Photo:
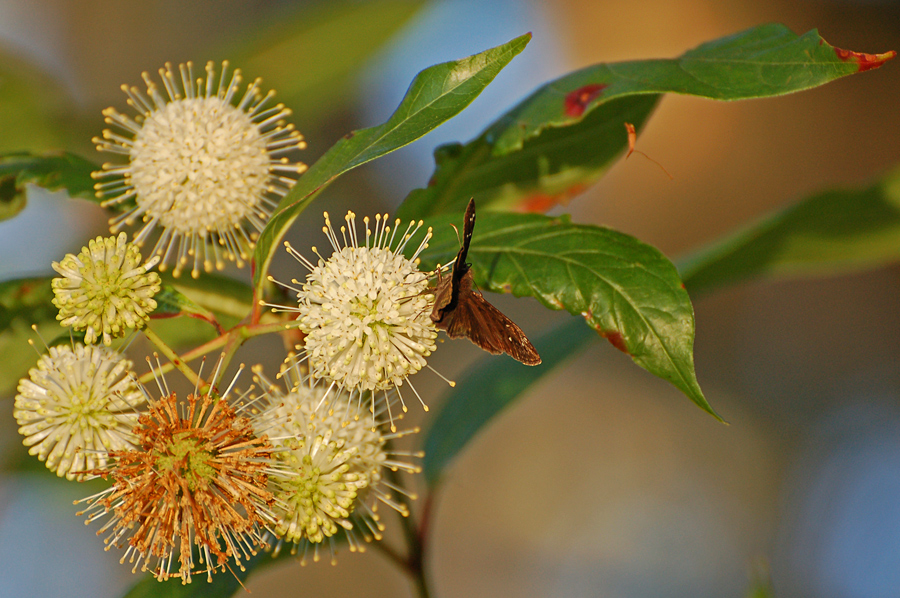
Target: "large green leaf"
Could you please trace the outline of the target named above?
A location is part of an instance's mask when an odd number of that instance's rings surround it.
[[[783,26],[771,23],[698,46],[676,59],[645,60],[593,65],[545,84],[486,129],[479,137],[463,146],[458,144],[445,146],[436,152],[437,168],[427,187],[413,191],[397,213],[403,220],[463,209],[469,198],[474,196],[481,207],[525,211],[543,211],[583,190],[601,176],[613,158],[627,148],[626,122],[641,128],[662,93],[672,92],[722,100],[733,100],[774,96],[818,86],[843,76],[874,68],[894,56],[895,52],[873,55],[850,52],[826,44],[814,30],[798,37]]]
[[[439,64],[425,69],[416,76],[398,108],[384,124],[350,133],[331,148],[301,177],[291,191],[283,198],[275,214],[260,235],[254,255],[254,289],[260,290],[277,244],[293,221],[324,187],[343,173],[406,145],[424,135],[463,110],[528,43],[531,36],[527,34],[500,46],[461,60]]]
[[[775,213],[679,262],[685,285],[693,293],[709,290],[760,276],[796,276],[827,275],[877,267],[900,260],[900,167],[877,183],[865,189],[828,191],[817,194],[785,209]]]
[[[873,55],[846,51],[827,44],[814,29],[799,37],[781,24],[767,24],[703,44],[675,59],[645,60],[593,65],[546,84],[506,115],[506,126],[498,132],[494,152],[499,155],[520,149],[526,139],[537,136],[547,128],[565,126],[578,122],[597,107],[618,97],[640,94],[679,93],[721,100],[735,100],[776,96],[816,87],[844,76],[878,67],[896,55],[894,51]]]
[[[79,197],[96,201],[91,172],[97,169],[96,165],[74,154],[66,152],[40,155],[23,152],[16,152],[0,156],[0,220],[11,217],[18,213],[25,205],[25,184],[37,185],[52,191],[65,189],[70,197]]]
[[[536,138],[527,140],[521,150],[501,155],[494,155],[492,139],[497,139],[496,130],[505,127],[505,121],[491,127],[474,140],[464,145],[450,143],[435,150],[436,169],[427,187],[412,191],[398,210],[397,217],[405,220],[422,218],[434,214],[463,209],[470,198],[475,198],[479,206],[502,210],[542,212],[579,193],[602,176],[627,144],[626,121],[640,130],[658,102],[660,95],[646,95],[612,101],[593,111],[577,124],[566,128],[551,129]]]
[[[476,281],[482,289],[534,297],[550,309],[562,309],[581,316],[614,346],[629,355],[635,363],[676,386],[701,408],[718,418],[704,397],[697,381],[693,363],[694,317],[691,302],[672,263],[656,249],[620,232],[595,226],[572,224],[567,217],[555,218],[534,214],[480,212],[468,254]],[[456,234],[449,224],[462,224],[462,214],[450,218],[440,216],[429,219],[434,235],[422,257],[423,267],[449,262],[459,249]]]
[[[595,333],[578,320],[567,322],[536,340],[534,344],[542,358],[542,364],[538,367],[527,367],[512,360],[486,356],[480,364],[441,399],[442,407],[432,421],[423,446],[425,453],[423,467],[426,480],[432,487],[439,481],[446,467],[476,434],[495,416],[518,398],[533,384],[596,337]]]
[[[277,90],[279,100],[291,107],[301,132],[313,124],[303,121],[314,117],[321,118],[322,114],[357,96],[358,90],[353,88],[353,76],[373,54],[416,14],[423,4],[423,0],[377,0],[365,2],[331,0],[314,6],[292,7],[278,14],[271,24],[255,30],[237,46],[230,42],[226,52],[234,65],[241,68],[249,76],[263,78],[265,85]]]

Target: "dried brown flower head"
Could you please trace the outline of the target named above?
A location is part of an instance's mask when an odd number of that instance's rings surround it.
[[[88,522],[110,515],[97,534],[108,533],[103,542],[109,547],[127,541],[128,547],[121,561],[134,563],[134,570],[150,570],[160,580],[181,576],[182,583],[190,583],[192,573],[205,571],[209,580],[215,571],[224,569],[231,558],[243,570],[242,559],[248,559],[263,542],[260,527],[267,519],[268,507],[275,499],[266,488],[271,446],[265,437],[255,437],[248,419],[239,416],[216,394],[188,395],[186,403],[179,405],[173,392],[158,401],[150,401],[149,412],[141,416],[135,430],[139,449],[112,452],[113,465],[106,469],[87,472],[113,480],[113,488],[87,499]],[[179,564],[176,572],[170,571],[177,554]]]

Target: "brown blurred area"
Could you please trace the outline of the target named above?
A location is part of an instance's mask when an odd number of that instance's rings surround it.
[[[744,596],[754,564],[768,561],[777,596],[900,596],[900,578],[884,569],[900,570],[900,544],[885,532],[900,529],[900,500],[889,482],[900,465],[889,448],[900,436],[900,322],[898,269],[894,267],[828,279],[752,282],[695,299],[697,375],[709,401],[730,425],[718,424],[670,386],[634,366],[629,359],[602,341],[545,379],[474,441],[449,473],[434,511],[429,566],[435,596],[588,596],[621,597]],[[882,68],[786,97],[729,103],[668,95],[637,141],[636,147],[663,165],[674,179],[637,154],[616,164],[602,181],[565,207],[574,220],[612,226],[655,246],[674,259],[775,209],[827,187],[863,185],[900,162],[900,59]],[[43,64],[72,94],[79,111],[99,132],[103,106],[124,104],[118,86],[167,61],[205,60],[208,47],[222,48],[245,27],[306,4],[226,1],[197,3],[11,2],[0,3],[0,15],[16,15],[48,40]],[[617,2],[596,0],[536,1],[566,61],[564,72],[598,62],[677,56],[697,44],[766,22],[782,22],[798,34],[814,28],[833,46],[871,53],[900,49],[900,3],[768,0],[698,0]],[[340,552],[337,565],[276,566],[252,577],[247,589],[258,596],[413,596],[412,586],[372,547],[363,555]],[[315,126],[298,125],[310,138],[310,160],[346,131],[364,126],[350,101]],[[366,195],[373,210],[397,205],[400,197],[382,197],[363,168],[321,200],[362,213],[352,194]],[[446,342],[431,362],[438,371],[457,380],[480,355],[466,342]],[[544,313],[534,302],[501,298],[495,302],[531,335],[564,316]],[[829,559],[870,547],[882,558],[858,565],[857,575],[886,580],[873,587],[828,565]],[[848,472],[876,471],[873,462],[889,472],[859,499]],[[114,581],[104,591],[122,590],[134,578],[107,552]],[[445,387],[434,375],[415,384],[425,397],[439,397]],[[4,451],[20,450],[14,426],[4,415]],[[387,514],[387,542],[401,545],[398,522]],[[427,428],[431,416],[413,408],[406,423]],[[0,501],[14,492],[8,480],[0,482]],[[304,230],[317,231],[320,223],[313,217]]]

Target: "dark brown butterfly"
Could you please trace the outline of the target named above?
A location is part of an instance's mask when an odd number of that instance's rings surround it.
[[[446,331],[451,338],[466,337],[483,349],[493,354],[505,353],[526,365],[537,365],[542,362],[539,354],[520,328],[491,304],[475,288],[470,264],[465,262],[475,223],[475,199],[471,199],[466,209],[462,245],[455,260],[451,276],[444,278],[439,277],[438,283],[434,290],[435,301],[431,318],[438,328]]]

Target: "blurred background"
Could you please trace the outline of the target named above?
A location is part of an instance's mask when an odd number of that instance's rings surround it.
[[[776,597],[894,597],[900,595],[900,269],[892,268],[828,279],[754,282],[696,298],[696,370],[708,400],[731,425],[718,424],[668,384],[633,366],[628,358],[602,341],[551,374],[476,439],[450,471],[434,515],[429,567],[436,596],[579,596],[660,598],[746,595],[757,570],[769,570]],[[264,2],[0,0],[0,151],[70,149],[100,163],[89,139],[105,128],[99,111],[110,105],[126,110],[120,84],[139,85],[141,71],[155,72],[164,63],[229,59],[250,78],[260,76],[294,112],[293,122],[309,139],[308,164],[350,130],[378,124],[389,116],[419,69],[487,49],[530,30],[534,40],[463,114],[413,145],[340,178],[298,223],[290,238],[298,248],[320,243],[320,211],[369,213],[394,209],[411,189],[425,185],[433,168],[432,149],[442,142],[469,140],[539,84],[595,62],[676,56],[700,43],[766,22],[780,21],[799,34],[816,27],[830,44],[866,53],[900,50],[900,3],[886,1],[720,0],[492,0]],[[612,226],[658,247],[673,260],[755,218],[824,188],[863,185],[900,162],[900,65],[895,60],[881,69],[783,98],[729,103],[668,95],[636,143],[675,177],[673,181],[640,155],[617,163],[602,181],[562,208],[577,221]],[[71,500],[91,493],[82,486],[58,480],[25,453],[12,416],[14,389],[0,400],[0,564],[0,596],[118,596],[137,580],[74,513]],[[50,272],[49,264],[106,230],[104,215],[90,205],[33,191],[26,212],[0,225],[0,280]],[[413,596],[408,580],[372,548],[364,555],[340,552],[337,566],[284,563],[253,575],[247,589],[259,596]],[[534,301],[491,296],[532,337],[568,315],[547,312]],[[482,355],[469,342],[444,343],[431,362],[441,373],[458,380]],[[436,409],[446,387],[435,376],[419,375],[415,385]],[[272,269],[277,278],[295,276],[296,264],[283,258]],[[254,347],[279,362],[277,342]],[[430,424],[421,410],[412,409],[407,424]],[[3,360],[27,348],[5,346]],[[400,546],[398,532],[385,540]]]

